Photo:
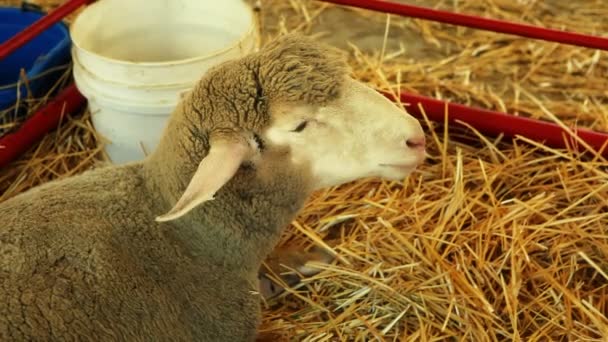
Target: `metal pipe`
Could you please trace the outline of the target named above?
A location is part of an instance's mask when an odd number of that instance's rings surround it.
[[[86,101],[73,83],[64,89],[51,101],[24,122],[17,131],[5,135],[0,138],[0,168],[10,163],[26,151],[46,134],[60,125],[62,117],[67,114],[74,112],[82,106]]]
[[[582,149],[580,145],[568,131],[557,124],[541,120],[522,117],[489,110],[480,109],[443,101],[414,94],[402,93],[399,97],[402,104],[409,103],[414,105],[405,107],[409,113],[419,118],[423,118],[423,111],[429,120],[441,123],[445,122],[447,114],[447,122],[452,123],[464,122],[483,134],[496,135],[502,134],[508,137],[522,136],[550,147],[559,148],[564,148],[568,147]],[[601,152],[604,157],[608,157],[608,133],[599,132],[583,128],[574,128],[570,130],[583,141],[598,152]],[[389,93],[383,92],[390,100],[395,100],[394,96]],[[422,111],[418,105],[422,106]]]
[[[25,29],[1,44],[0,45],[0,61],[22,46],[33,39],[45,30],[68,15],[70,14],[83,5],[93,2],[95,0],[69,0],[29,26]]]
[[[326,2],[377,11],[445,23],[473,28],[543,40],[584,47],[603,50],[608,50],[608,38],[546,28],[530,25],[457,13],[418,6],[391,2],[379,0],[318,0]]]

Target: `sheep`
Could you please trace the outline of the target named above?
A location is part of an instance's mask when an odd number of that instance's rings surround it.
[[[261,307],[258,278],[262,263],[274,249],[283,230],[290,224],[312,192],[366,177],[379,177],[400,182],[425,160],[424,131],[417,120],[365,84],[352,78],[343,53],[308,37],[290,34],[274,40],[252,54],[220,64],[209,70],[179,102],[168,121],[157,148],[142,161],[93,169],[75,176],[46,183],[3,202],[0,207],[0,341],[38,340],[221,341],[253,341],[260,321]]]

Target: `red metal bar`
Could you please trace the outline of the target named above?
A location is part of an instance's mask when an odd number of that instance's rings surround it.
[[[325,2],[361,8],[388,13],[451,24],[461,26],[509,34],[572,45],[604,50],[608,50],[608,38],[545,28],[536,26],[463,14],[417,6],[397,3],[379,0],[319,0]]]
[[[9,55],[14,51],[34,38],[48,28],[65,17],[70,14],[83,5],[93,2],[95,0],[68,0],[68,1],[38,20],[22,31],[0,45],[0,60],[1,60]]]
[[[406,107],[409,113],[419,118],[424,117],[418,105],[419,103],[430,121],[445,122],[445,116],[448,115],[448,122],[453,123],[460,121],[469,125],[483,134],[494,135],[503,134],[508,137],[522,136],[551,147],[558,148],[566,148],[567,142],[571,148],[579,145],[568,132],[557,124],[540,120],[516,116],[498,112],[470,107],[412,94],[401,93],[400,98],[402,104],[412,104]],[[602,152],[603,156],[608,157],[608,133],[604,133],[582,128],[572,128],[573,133],[595,150]],[[390,99],[395,100],[393,95],[383,92]]]
[[[74,112],[78,109],[85,103],[85,99],[78,90],[73,82],[58,94],[54,99],[28,119],[20,126],[18,131],[4,135],[0,140],[0,168],[8,164],[30,148],[35,143],[51,130],[57,128],[60,123],[62,116]]]

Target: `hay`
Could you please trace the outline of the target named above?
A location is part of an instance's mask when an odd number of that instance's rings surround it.
[[[98,164],[108,160],[103,150],[104,141],[93,128],[90,118],[90,113],[86,108],[74,113],[62,113],[61,125],[55,130],[46,135],[39,143],[32,147],[19,159],[0,170],[0,202],[33,187],[55,179],[79,173]],[[0,118],[4,124],[0,128],[7,130],[3,134],[19,129],[20,123],[32,116],[50,100],[51,96],[47,94],[39,98],[27,97],[29,98],[17,101],[25,109],[22,115],[17,116],[13,115],[13,109],[8,109],[0,113]],[[62,77],[51,89],[62,89],[67,85],[66,81],[69,77]],[[65,76],[70,76],[71,65],[64,68],[67,68]],[[27,102],[25,105],[19,102]]]
[[[0,202],[40,184],[56,179],[80,173],[106,161],[107,157],[103,150],[103,141],[93,128],[90,119],[90,114],[87,109],[82,112],[71,115],[66,113],[60,128],[45,136],[39,143],[32,147],[18,160],[0,170]]]
[[[333,242],[330,246],[349,263],[338,262],[319,275],[306,280],[304,286],[270,303],[263,330],[297,334],[296,339],[321,340],[324,335],[331,340],[412,340],[456,338],[477,341],[502,340],[559,340],[566,337],[570,340],[608,336],[606,314],[608,307],[607,271],[608,175],[600,169],[606,163],[577,161],[573,155],[547,152],[541,153],[544,148],[531,148],[520,142],[510,145],[489,143],[481,149],[446,141],[439,135],[431,140],[429,155],[436,156],[403,184],[368,180],[317,194],[297,222],[307,232],[297,229],[287,234],[284,241],[311,240],[307,235],[314,235]],[[350,217],[347,221],[324,230],[325,221],[337,220],[341,217]]]
[[[320,242],[332,248],[339,260],[320,274],[304,280],[302,285],[265,304],[262,332],[283,340],[329,341],[408,340],[524,341],[599,340],[608,335],[608,175],[606,160],[580,155],[567,150],[553,150],[523,138],[509,141],[496,137],[486,137],[471,129],[425,122],[429,143],[428,162],[403,182],[364,180],[316,193],[282,239],[281,244],[309,245]],[[576,123],[599,130],[608,128],[608,60],[605,52],[566,46],[358,10],[345,10],[320,2],[269,0],[261,1],[264,39],[292,30],[311,33],[350,52],[350,61],[356,76],[384,89],[398,89],[531,117],[547,119],[554,116],[568,124]],[[589,33],[608,32],[608,4],[600,0],[583,2],[482,0],[431,1],[415,1],[449,9]],[[55,134],[2,174],[2,183],[17,182],[5,199],[32,185],[63,175],[81,172],[97,155],[95,135],[86,116],[70,123],[62,134]],[[71,148],[81,145],[67,163],[65,146],[72,138]]]
[[[45,105],[58,91],[62,89],[69,83],[71,74],[71,64],[61,65],[49,69],[33,78],[29,78],[22,67],[19,79],[16,83],[0,86],[0,90],[14,88],[16,92],[16,101],[14,105],[0,111],[0,137],[17,129],[23,121],[35,113]],[[46,93],[39,97],[35,97],[30,87],[31,82],[48,76],[54,73],[53,77],[58,79],[50,86]],[[25,91],[23,94],[20,90],[23,85]]]
[[[608,335],[608,258],[608,176],[605,159],[584,158],[567,150],[553,150],[522,138],[512,142],[482,136],[476,131],[426,122],[430,145],[428,163],[403,183],[364,180],[316,194],[281,242],[305,245],[324,240],[338,254],[338,262],[267,305],[262,331],[289,340],[324,341],[410,340],[414,341],[449,340],[489,341],[506,340],[599,340]],[[304,31],[348,50],[355,75],[379,87],[397,92],[402,90],[519,115],[608,130],[608,66],[607,53],[351,9],[340,9],[323,3],[264,1],[266,32]],[[590,33],[607,32],[607,4],[566,5],[566,10],[535,2],[468,1],[441,3],[448,9]],[[340,21],[355,17],[353,25],[339,29]],[[278,25],[269,24],[272,18],[279,18]],[[330,227],[326,225],[347,219]]]

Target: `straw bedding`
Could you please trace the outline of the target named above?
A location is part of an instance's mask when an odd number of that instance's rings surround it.
[[[608,173],[606,160],[593,153],[578,154],[567,150],[554,150],[520,137],[513,142],[499,137],[486,137],[462,125],[447,126],[424,121],[428,133],[429,157],[425,165],[403,182],[385,182],[372,178],[316,193],[280,243],[308,246],[319,243],[335,251],[338,260],[319,275],[304,280],[303,284],[266,304],[262,331],[280,340],[331,341],[426,341],[449,340],[484,341],[552,341],[556,340],[601,341],[608,333]],[[270,0],[261,1],[264,40],[284,31],[298,30],[315,35],[348,51],[355,76],[381,88],[408,91],[521,115],[608,130],[608,54],[596,51],[357,10],[343,9],[319,2]],[[103,159],[100,143],[86,113],[69,121],[61,130],[50,135],[15,164],[0,171],[0,201],[44,181],[80,172]],[[416,3],[465,12],[596,34],[608,32],[608,4],[603,1],[518,1],[493,0],[427,1]]]

